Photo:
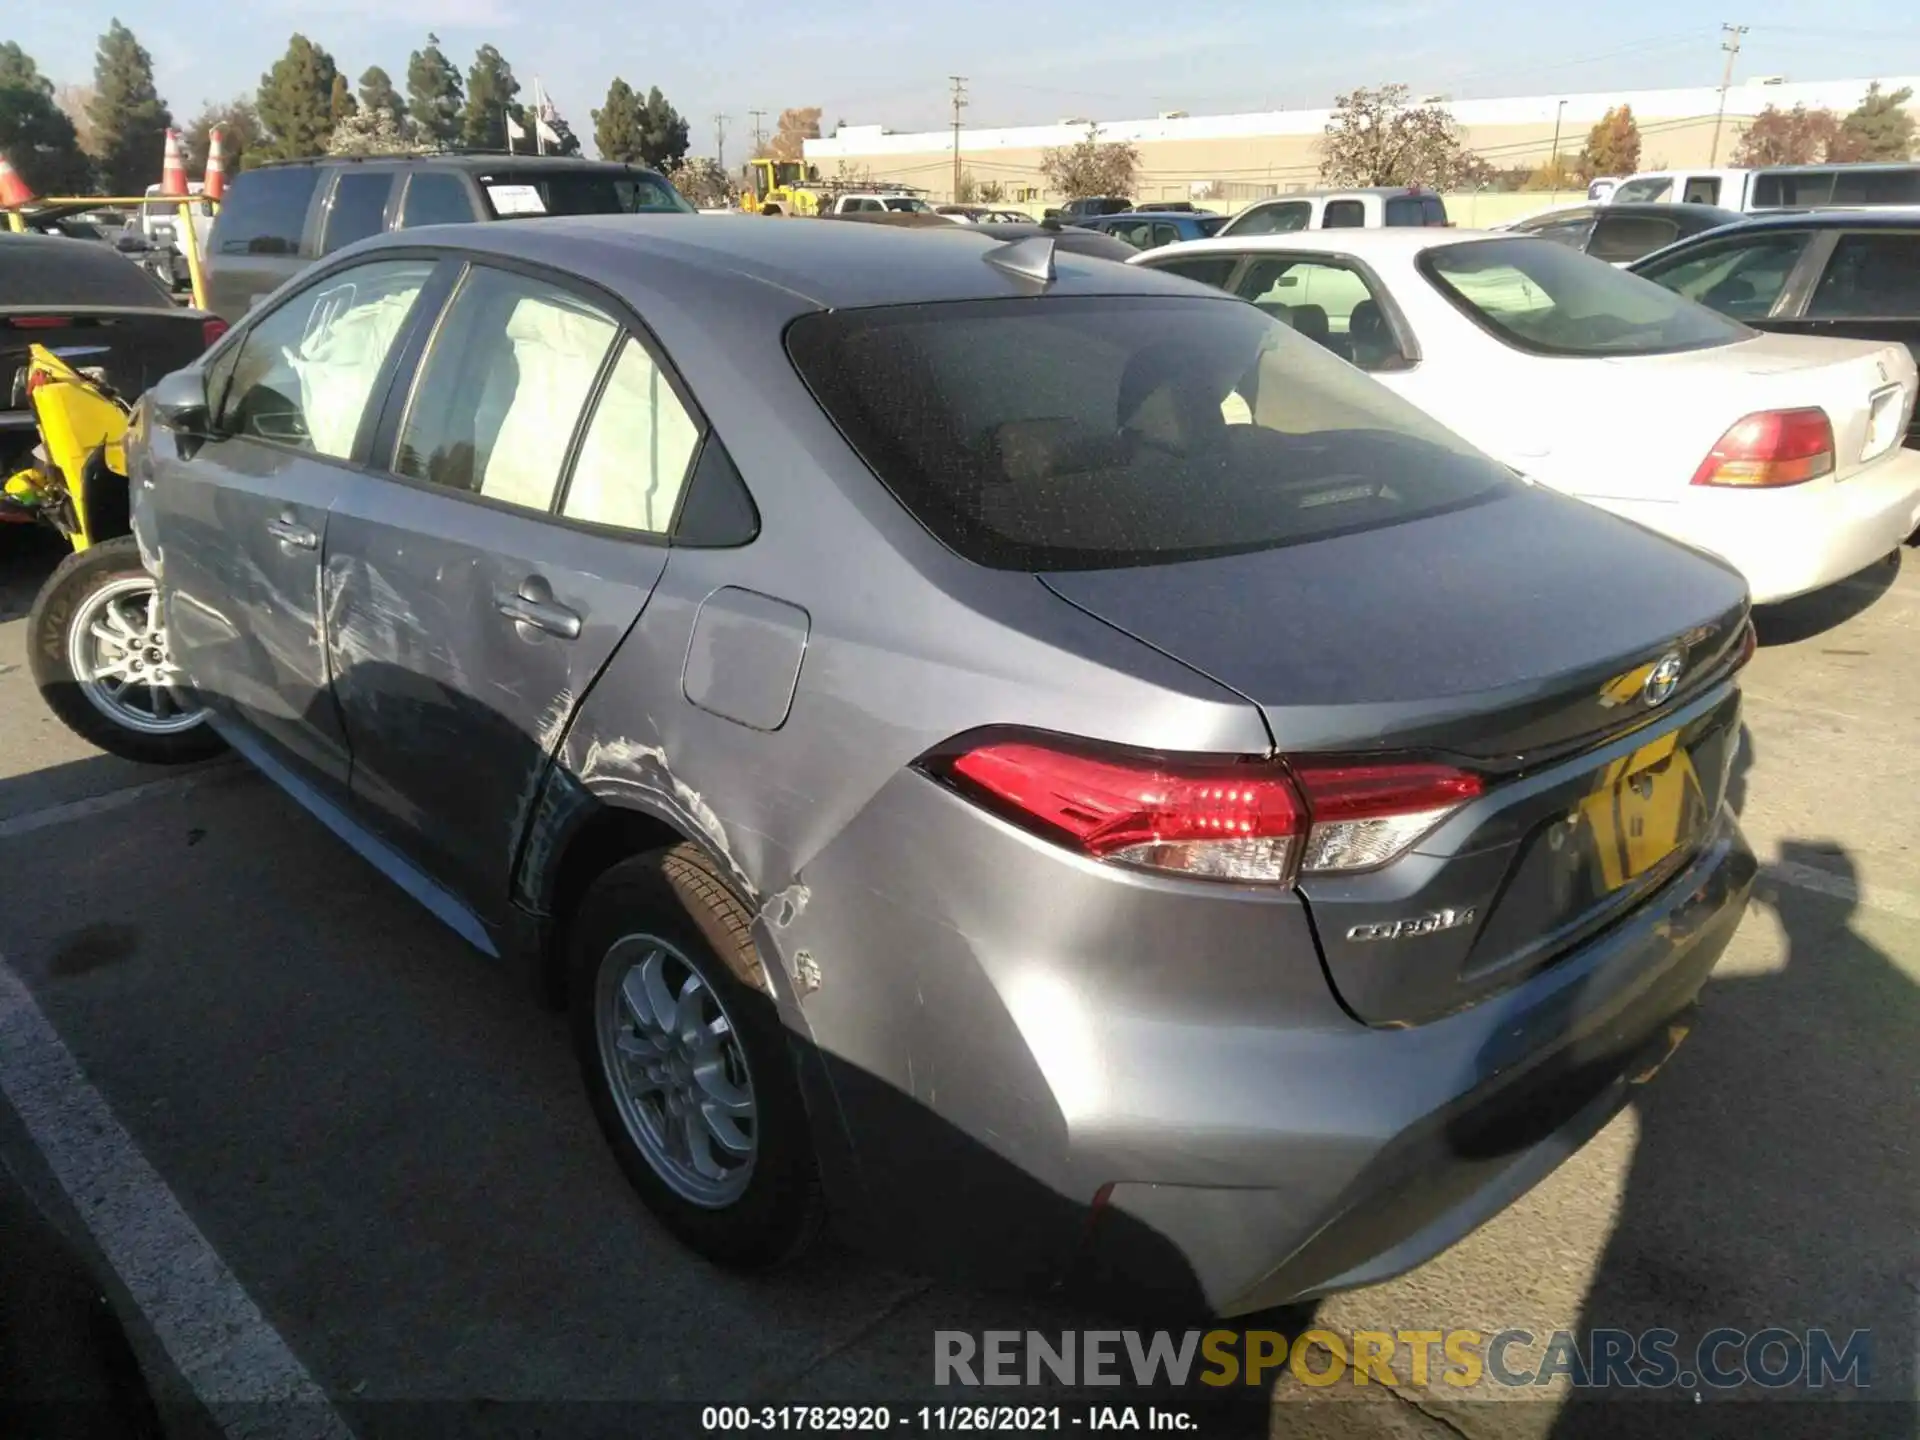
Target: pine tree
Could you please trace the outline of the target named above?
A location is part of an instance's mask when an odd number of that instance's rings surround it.
[[[558,138],[558,143],[548,142],[546,153],[569,157],[581,156],[582,150],[581,142],[571,129],[567,121],[556,112],[549,115],[547,123]]]
[[[1915,120],[1906,107],[1913,97],[1913,91],[1906,87],[1890,92],[1882,92],[1877,81],[1871,83],[1861,104],[1842,120],[1839,139],[1830,158],[1851,161],[1903,161],[1910,158],[1914,144]]]
[[[35,61],[15,42],[0,43],[0,149],[29,188],[39,194],[85,192],[91,185],[91,162],[81,149],[73,121],[55,104],[53,84],[38,72]]]
[[[642,107],[632,88],[621,78],[617,77],[611,82],[603,107],[591,112],[596,147],[602,160],[636,163],[640,158],[642,149]]]
[[[289,159],[309,157],[323,153],[334,122],[332,103],[338,71],[332,56],[302,35],[294,34],[285,55],[261,79],[257,101],[258,114],[270,137],[261,151],[266,158]]]
[[[438,36],[429,33],[426,49],[411,53],[407,73],[408,113],[427,141],[450,146],[460,140],[464,91],[460,75],[439,47]]]
[[[114,194],[139,195],[160,178],[166,131],[172,126],[172,116],[155,89],[151,57],[128,28],[115,18],[98,43],[94,80],[95,95],[87,110],[95,133],[96,154],[103,183]]]
[[[489,44],[480,46],[467,78],[466,104],[461,123],[461,143],[471,150],[504,150],[507,144],[506,119],[510,115],[523,130],[528,130],[525,109],[514,102],[520,88],[510,66],[495,47]]]
[[[659,88],[651,87],[644,105],[640,107],[640,161],[652,168],[664,171],[675,165],[686,155],[689,145],[689,128],[687,123],[666,99]]]
[[[329,99],[329,117],[332,126],[336,126],[344,119],[357,113],[359,106],[344,74],[336,72],[331,85]]]
[[[359,100],[361,109],[366,112],[384,111],[391,115],[397,123],[405,120],[408,112],[406,104],[396,91],[388,74],[380,66],[371,66],[364,72],[359,81]]]

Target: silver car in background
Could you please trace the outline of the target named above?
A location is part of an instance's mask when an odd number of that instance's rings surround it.
[[[300,277],[142,405],[131,446],[138,541],[163,591],[164,643],[231,744],[463,936],[569,1008],[585,1086],[608,1140],[646,1203],[684,1240],[723,1262],[764,1265],[795,1253],[830,1211],[846,1234],[927,1267],[1011,1281],[1111,1283],[1156,1303],[1237,1312],[1383,1278],[1433,1255],[1509,1204],[1590,1136],[1672,1047],[1745,904],[1754,866],[1724,800],[1751,632],[1739,577],[1642,529],[1523,482],[1257,308],[1176,278],[969,231],[597,218],[421,230],[355,245]]]

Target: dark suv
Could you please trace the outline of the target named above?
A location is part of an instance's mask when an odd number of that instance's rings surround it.
[[[323,158],[270,164],[243,172],[232,180],[212,232],[207,263],[208,307],[231,322],[240,319],[253,304],[317,258],[384,230],[553,215],[640,213],[697,213],[663,176],[644,167],[557,157],[450,153],[421,156]]]

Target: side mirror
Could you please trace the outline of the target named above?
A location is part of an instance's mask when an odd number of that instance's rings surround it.
[[[203,375],[193,369],[172,372],[156,383],[151,392],[151,403],[157,419],[169,429],[182,434],[195,435],[206,434],[210,425],[209,404]]]

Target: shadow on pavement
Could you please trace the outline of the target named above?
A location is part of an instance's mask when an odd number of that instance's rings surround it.
[[[1659,1080],[1639,1094],[1639,1136],[1618,1221],[1583,1308],[1582,1331],[1677,1329],[1681,1377],[1694,1371],[1702,1336],[1718,1325],[1750,1335],[1774,1327],[1800,1337],[1824,1329],[1840,1351],[1855,1331],[1868,1331],[1868,1387],[1745,1384],[1718,1390],[1706,1382],[1652,1392],[1669,1403],[1634,1403],[1622,1389],[1576,1392],[1559,1415],[1554,1440],[1621,1440],[1640,1435],[1823,1437],[1914,1434],[1920,1274],[1920,1152],[1913,1133],[1920,1079],[1920,990],[1862,930],[1854,861],[1838,844],[1788,841],[1772,878],[1763,873],[1754,900],[1785,932],[1784,964],[1777,970],[1722,973],[1705,992],[1701,1023]],[[1833,877],[1822,889],[1778,883],[1790,866]],[[1715,1356],[1724,1373],[1744,1360],[1742,1346],[1730,1344]],[[1763,1364],[1784,1371],[1789,1352],[1776,1346]],[[1775,1403],[1713,1405],[1726,1397]]]

